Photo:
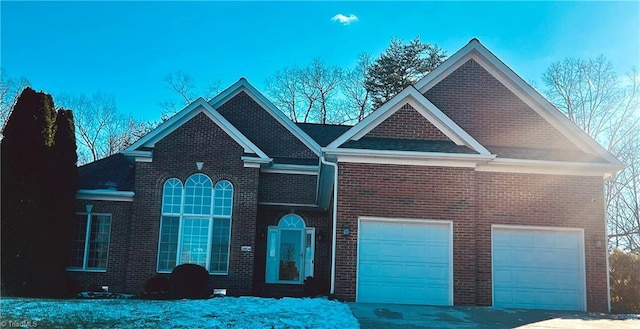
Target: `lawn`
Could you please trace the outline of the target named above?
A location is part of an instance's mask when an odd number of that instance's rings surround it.
[[[121,299],[81,299],[61,300],[18,298],[0,298],[0,328],[26,328],[30,327],[45,328],[346,328],[359,328],[359,324],[352,314],[349,306],[343,303],[319,298],[291,298],[275,299],[252,297],[220,297],[207,300],[174,300],[168,301]]]

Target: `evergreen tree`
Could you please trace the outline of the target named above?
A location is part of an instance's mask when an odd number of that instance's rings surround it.
[[[60,183],[58,177],[62,177],[62,168],[68,170],[70,164],[75,162],[75,156],[71,156],[71,151],[75,152],[75,139],[72,139],[73,130],[67,127],[72,120],[72,115],[63,114],[58,121],[63,122],[65,127],[56,130],[57,115],[52,97],[42,92],[36,92],[30,88],[26,88],[19,97],[3,131],[3,138],[0,144],[1,176],[2,182],[1,229],[2,257],[1,262],[2,294],[29,296],[56,296],[64,287],[64,269],[67,263],[63,260],[69,249],[62,250],[66,244],[63,235],[68,235],[69,228],[59,223],[71,221],[68,214],[58,214],[57,212],[74,206],[74,200],[69,199],[69,190],[74,189],[73,193],[75,197],[77,174],[75,169],[69,171],[71,184],[67,187]],[[56,141],[61,147],[56,149]]]
[[[413,84],[430,72],[446,59],[446,53],[437,46],[421,42],[417,36],[413,41],[405,45],[399,38],[392,38],[389,46],[371,66],[367,70],[365,85],[365,89],[371,94],[373,101],[373,108],[376,109],[405,88]]]

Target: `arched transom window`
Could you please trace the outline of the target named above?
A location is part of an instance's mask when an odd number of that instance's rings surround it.
[[[203,174],[194,174],[188,178],[184,184],[177,178],[170,178],[164,183],[157,269],[158,272],[171,272],[178,264],[191,263],[201,265],[214,274],[228,274],[229,247],[233,201],[233,186],[229,181],[221,180],[214,185],[209,177]]]

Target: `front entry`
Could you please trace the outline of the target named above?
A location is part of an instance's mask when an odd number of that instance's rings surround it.
[[[268,229],[265,282],[269,283],[302,284],[305,278],[312,276],[314,271],[315,235],[315,228],[307,228],[303,220],[300,216],[293,214],[288,214],[280,219],[278,226],[270,226]]]

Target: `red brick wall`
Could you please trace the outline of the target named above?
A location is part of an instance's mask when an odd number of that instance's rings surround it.
[[[319,176],[313,175],[285,174],[266,173],[260,173],[259,202],[274,202],[287,203],[310,204],[315,204],[316,200],[317,180]]]
[[[271,157],[311,158],[315,159],[319,158],[312,152],[296,137],[250,97],[245,92],[241,92],[216,110],[220,113],[263,151]]]
[[[476,185],[478,196],[478,221],[476,237],[478,260],[477,265],[478,271],[477,282],[478,305],[491,305],[491,224],[500,224],[584,228],[586,269],[587,301],[587,310],[607,312],[607,289],[606,244],[604,218],[604,191],[602,179],[598,177],[591,177],[498,173],[478,172]],[[597,247],[596,242],[601,241],[601,246]]]
[[[406,103],[403,107],[393,114],[383,122],[364,136],[367,137],[392,138],[403,139],[430,140],[450,141],[450,139],[436,127],[425,118],[410,105]]]
[[[85,213],[87,203],[92,205],[92,213],[101,214],[112,214],[107,268],[106,272],[90,272],[68,271],[69,277],[80,281],[83,289],[87,289],[91,285],[109,286],[109,291],[120,292],[125,291],[126,285],[126,280],[125,273],[128,261],[128,247],[130,237],[129,232],[131,223],[132,207],[132,202],[114,201],[76,200],[76,213]]]
[[[337,237],[336,260],[336,297],[350,300],[355,300],[358,223],[358,217],[365,216],[443,220],[453,221],[454,247],[454,300],[457,305],[475,305],[475,242],[473,238],[475,230],[475,206],[474,173],[473,169],[364,164],[339,163],[338,211],[337,227],[350,226],[350,235],[346,237],[339,233]]]
[[[485,146],[502,146],[578,150],[575,146],[566,138],[485,70],[476,61],[470,60],[425,93],[428,99],[468,133]]]
[[[499,224],[585,228],[585,244],[587,296],[587,308],[591,311],[607,311],[606,248],[604,217],[603,184],[601,178],[591,177],[474,172],[474,169],[339,163],[338,227],[350,225],[351,233],[347,238],[338,233],[336,264],[336,297],[355,300],[358,223],[358,217],[366,216],[453,220],[454,278],[454,305],[492,305],[491,266],[491,224]],[[597,248],[597,241],[601,241],[601,246]]]
[[[259,168],[244,168],[241,159],[244,150],[238,145],[222,130],[203,114],[199,114],[156,144],[153,153],[153,163],[136,162],[135,200],[132,223],[130,231],[130,260],[127,272],[127,290],[132,293],[141,291],[145,281],[156,274],[157,249],[160,219],[162,188],[164,183],[168,178],[175,177],[185,182],[190,175],[200,172],[210,176],[214,183],[222,179],[230,180],[234,187],[234,198],[232,224],[229,275],[210,275],[210,286],[217,288],[227,288],[230,295],[246,295],[251,293],[253,276],[253,264],[254,252],[241,252],[241,246],[248,245],[254,250],[255,227]],[[199,171],[196,166],[197,161],[204,162],[203,169]]]

